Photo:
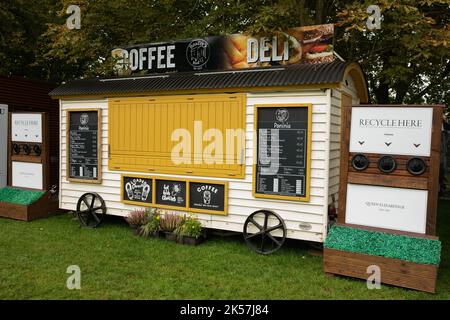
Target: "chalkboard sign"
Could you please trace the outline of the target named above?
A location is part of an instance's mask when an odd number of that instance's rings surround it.
[[[186,181],[168,180],[160,179],[156,179],[155,187],[156,195],[155,201],[156,205],[172,207],[181,207],[185,208],[187,206],[186,193]]]
[[[131,204],[140,205],[151,205],[153,201],[153,196],[152,198],[153,190],[153,179],[148,177],[134,176],[130,176],[122,175],[122,184],[121,188],[122,202]]]
[[[193,211],[203,212],[207,213],[226,214],[226,209],[227,187],[226,183],[211,183],[207,181],[189,181],[189,208]]]
[[[287,106],[256,106],[257,159],[254,178],[254,196],[259,197],[304,201],[309,201],[309,159],[311,115],[311,105],[293,106]]]
[[[68,130],[67,134],[68,164],[68,178],[70,181],[92,183],[101,183],[101,164],[99,150],[101,127],[101,113],[99,109],[93,110],[89,108],[84,110],[70,110],[68,113]]]

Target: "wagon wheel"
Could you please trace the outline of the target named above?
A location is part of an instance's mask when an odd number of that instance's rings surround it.
[[[85,226],[95,228],[100,225],[106,212],[106,206],[103,198],[96,193],[85,193],[79,198],[77,205],[77,210],[76,212],[79,220],[82,226]]]
[[[282,218],[276,213],[266,210],[260,210],[253,213],[246,219],[243,230],[244,239],[248,247],[261,254],[267,255],[273,253],[281,247],[285,241],[286,237],[286,227]],[[281,232],[281,235],[274,236],[275,231]]]

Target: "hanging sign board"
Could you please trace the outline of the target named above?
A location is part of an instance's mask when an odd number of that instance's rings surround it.
[[[19,142],[42,143],[42,113],[12,113],[11,118],[11,140]]]
[[[153,202],[153,179],[144,176],[126,175],[122,175],[122,186],[121,193],[122,197],[122,202],[131,204],[140,205],[151,205]]]
[[[33,189],[43,190],[43,165],[40,163],[22,162],[12,161],[12,187],[19,187]]]
[[[218,214],[226,214],[226,205],[227,183],[212,183],[208,181],[189,181],[189,206],[190,210],[197,212],[201,212],[210,213],[211,211]]]
[[[67,173],[69,181],[91,183],[101,183],[101,160],[100,156],[101,130],[101,109],[84,109],[82,110],[74,110],[68,111],[68,122],[69,124],[67,133],[68,163]]]
[[[265,36],[256,36],[241,34],[234,34],[227,36],[215,36],[170,42],[140,45],[112,50],[112,56],[118,60],[115,69],[121,75],[134,73],[179,72],[202,70],[233,70],[280,65],[303,63],[313,64],[317,63],[332,62],[334,58],[333,40],[334,24],[321,25],[295,28]]]
[[[261,197],[302,201],[309,201],[309,177],[311,134],[311,105],[256,105],[255,109],[256,155],[256,163],[254,167],[254,182],[253,193],[255,197]]]
[[[186,181],[158,179],[157,179],[155,181],[155,205],[162,207],[176,207],[187,208],[187,186]]]
[[[433,108],[411,108],[405,109],[404,107],[392,108],[362,108],[354,107],[352,113],[350,143],[350,152],[359,153],[395,154],[400,155],[430,156],[432,125]]]
[[[348,184],[347,188],[346,223],[404,231],[424,234],[426,230],[427,203],[428,193],[426,190],[419,190],[387,187],[352,184]]]

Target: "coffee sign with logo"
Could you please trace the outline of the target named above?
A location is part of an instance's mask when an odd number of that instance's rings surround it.
[[[308,201],[309,195],[310,138],[311,120],[311,105],[301,105],[271,106],[256,106],[256,116],[255,120],[257,145],[256,150],[257,160],[254,171],[254,196],[262,197],[302,201]]]
[[[321,25],[295,28],[265,36],[255,36],[244,34],[234,34],[226,36],[212,36],[208,37],[153,44],[146,44],[114,49],[111,54],[116,60],[115,68],[119,75],[125,75],[133,73],[178,72],[206,70],[233,70],[280,65],[287,65],[299,63],[314,64],[334,61],[333,37],[334,33],[334,24]]]
[[[101,122],[101,116],[99,108],[95,110],[87,109],[86,110],[68,111],[69,125],[67,132],[68,164],[67,171],[68,179],[72,181],[97,183],[101,183],[101,164],[99,148],[100,144]]]
[[[121,192],[122,196],[122,202],[127,203],[138,205],[150,205],[153,203],[153,199],[152,195],[153,191],[153,179],[148,177],[140,176],[134,176],[122,175],[122,188]]]
[[[189,209],[197,209],[198,212],[208,212],[212,211],[216,213],[225,213],[226,203],[226,199],[227,187],[226,183],[211,183],[206,181],[202,182],[191,181],[189,184]]]

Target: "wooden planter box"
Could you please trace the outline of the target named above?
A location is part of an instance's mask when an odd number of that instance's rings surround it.
[[[41,218],[45,218],[49,216],[53,212],[58,210],[58,201],[52,200],[50,192],[46,192],[42,197],[33,203],[27,206],[13,203],[5,202],[0,202],[0,217],[12,218],[13,219],[25,221],[30,221]]]
[[[351,252],[324,248],[324,254],[323,258],[324,264],[324,271],[329,274],[342,275],[366,280],[371,275],[367,273],[367,267],[371,265],[376,265],[380,267],[381,273],[381,283],[423,291],[431,293],[435,293],[437,270],[437,266],[426,264],[419,264],[403,260],[370,255]]]

